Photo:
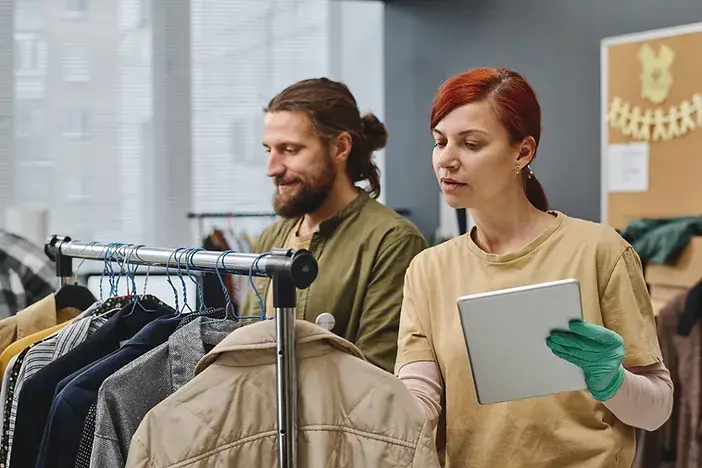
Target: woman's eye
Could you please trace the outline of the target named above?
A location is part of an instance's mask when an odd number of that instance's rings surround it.
[[[467,141],[465,144],[466,147],[470,149],[476,150],[480,148],[481,145],[480,144],[475,142]]]
[[[434,143],[434,147],[437,148],[443,148],[445,146],[445,142],[439,141],[435,141]]]

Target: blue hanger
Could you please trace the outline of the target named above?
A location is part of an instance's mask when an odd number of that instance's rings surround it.
[[[207,308],[205,304],[204,289],[201,283],[195,279],[193,274],[191,273],[190,268],[191,264],[194,268],[193,260],[194,256],[197,252],[203,251],[206,249],[198,248],[193,248],[188,250],[185,261],[187,273],[191,281],[195,284],[198,295],[199,307],[199,311],[202,315],[206,312]]]
[[[228,254],[237,253],[233,250],[222,251],[215,263],[215,272],[219,281],[221,288],[226,301],[225,310],[225,316],[223,320],[227,320],[230,316],[230,309],[231,311],[231,318],[234,320],[239,320],[239,318],[234,311],[234,306],[231,300],[231,298],[223,280],[222,275],[219,269],[219,262],[222,261],[222,267],[226,267],[225,266],[224,260]]]
[[[190,312],[190,313],[194,312],[187,302],[187,290],[185,281],[183,275],[181,263],[183,256],[188,254],[189,249],[184,248],[182,253],[176,256],[175,260],[177,265],[177,274],[181,282],[183,293],[183,307],[178,312],[179,315],[185,312],[186,307]],[[178,249],[179,252],[182,249]],[[186,260],[187,263],[187,257]]]
[[[262,295],[256,286],[254,282],[254,278],[253,274],[254,270],[258,268],[258,262],[262,259],[271,256],[272,254],[268,252],[259,255],[254,260],[250,269],[249,270],[249,281],[250,285],[253,289],[259,303],[260,313],[259,320],[265,320],[266,318],[265,302],[264,301]]]

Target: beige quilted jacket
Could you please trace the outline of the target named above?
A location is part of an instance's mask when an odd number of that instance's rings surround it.
[[[194,379],[149,412],[133,437],[127,463],[128,468],[196,467],[201,468],[277,468],[276,419],[275,322],[268,320],[237,329],[199,362]],[[439,464],[429,423],[412,395],[394,376],[366,362],[353,344],[309,322],[296,321],[299,400],[298,467],[303,468],[376,468],[389,467],[438,468]]]

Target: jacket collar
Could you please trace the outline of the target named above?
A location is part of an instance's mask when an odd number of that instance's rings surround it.
[[[242,366],[261,365],[274,363],[276,359],[276,325],[275,320],[267,320],[244,326],[234,331],[209,353],[201,359],[194,373],[198,374],[218,360],[223,359],[223,364],[235,366]],[[295,323],[296,358],[301,359],[335,350],[340,351],[365,360],[362,353],[355,345],[332,333],[312,323],[298,319]]]
[[[42,330],[50,328],[58,324],[55,295],[52,293],[21,311],[16,314],[17,339],[19,339],[30,335]]]
[[[196,367],[198,362],[206,353],[206,347],[213,347],[222,342],[232,331],[241,326],[240,323],[230,320],[211,320],[204,317],[199,317],[177,330],[168,338],[168,352],[172,378],[172,388],[174,392],[191,380],[193,371]]]

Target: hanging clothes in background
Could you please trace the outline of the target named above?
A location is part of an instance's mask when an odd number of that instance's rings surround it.
[[[208,273],[201,276],[205,306],[209,308],[224,308],[227,306],[226,299],[222,291],[222,286],[216,273]],[[223,251],[232,250],[222,231],[215,229],[203,240],[203,248],[212,251]],[[239,299],[238,289],[234,286],[233,275],[221,274],[222,280],[229,295],[236,312],[240,303]]]
[[[688,292],[680,294],[672,299],[661,309],[657,318],[658,335],[663,359],[670,372],[675,389],[673,410],[670,418],[662,427],[653,432],[638,431],[637,452],[634,468],[702,468],[702,376],[702,324],[700,320],[702,284],[698,284]]]
[[[41,249],[22,237],[0,230],[0,319],[10,317],[54,292],[56,281],[54,266]]]
[[[644,265],[649,262],[663,264],[674,264],[684,249],[690,242],[693,236],[702,235],[702,216],[665,219],[645,219],[633,221],[627,225],[625,229],[620,232],[621,236],[630,243],[641,259]]]

